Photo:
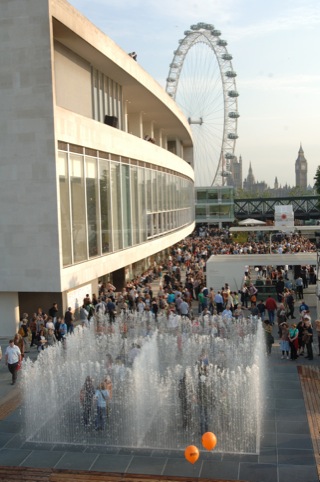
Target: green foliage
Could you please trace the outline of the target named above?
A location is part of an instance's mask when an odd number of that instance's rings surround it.
[[[314,187],[316,191],[317,194],[320,195],[320,166],[318,166],[314,179],[315,181]]]
[[[314,179],[315,181],[314,190],[315,188],[316,193],[319,197],[317,204],[319,209],[320,209],[320,166],[318,166]]]

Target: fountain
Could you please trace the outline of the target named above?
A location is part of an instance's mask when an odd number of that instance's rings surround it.
[[[149,313],[143,315],[122,313],[117,319],[111,330],[107,319],[102,318],[88,328],[78,327],[75,334],[68,336],[64,344],[60,343],[43,351],[34,363],[27,359],[23,370],[25,437],[30,442],[42,443],[100,445],[123,447],[165,449],[183,449],[191,443],[199,443],[202,433],[209,430],[216,434],[218,441],[216,451],[227,453],[259,453],[260,425],[263,398],[262,383],[264,344],[261,322],[253,318],[238,320],[227,320],[217,316],[201,325],[192,326],[189,320],[177,317],[168,321],[164,314],[155,322]],[[112,381],[112,398],[109,404],[106,431],[96,433],[93,422],[89,427],[83,424],[80,391],[88,374],[94,379],[95,386],[108,375]]]

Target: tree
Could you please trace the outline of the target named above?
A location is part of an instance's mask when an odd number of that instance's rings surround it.
[[[319,197],[317,204],[319,209],[320,209],[320,166],[318,166],[314,179],[315,181],[314,190],[315,188],[316,193]]]

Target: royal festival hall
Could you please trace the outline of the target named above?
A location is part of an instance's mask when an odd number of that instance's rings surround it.
[[[23,312],[32,313],[39,305],[47,310],[55,300],[62,312],[69,306],[75,308],[81,304],[85,295],[97,292],[98,280],[110,280],[119,290],[136,274],[151,266],[154,259],[161,259],[161,252],[191,233],[194,228],[194,195],[193,140],[188,122],[175,103],[164,90],[137,62],[64,0],[3,0],[1,4],[0,143],[0,174],[2,182],[0,193],[0,243],[2,250],[0,281],[1,337],[13,334]]]

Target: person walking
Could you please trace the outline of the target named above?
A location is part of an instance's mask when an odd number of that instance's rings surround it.
[[[308,359],[313,361],[313,349],[312,345],[313,341],[313,330],[311,322],[309,318],[310,317],[305,317],[304,320],[304,330],[305,344],[307,351],[307,356],[304,357]]]
[[[296,360],[298,357],[297,353],[298,347],[298,335],[299,333],[297,327],[296,329],[296,324],[292,324],[290,328],[289,329],[289,341],[291,352],[290,356],[291,360]]]
[[[263,324],[264,331],[265,335],[266,351],[266,353],[269,357],[271,355],[272,345],[274,342],[274,338],[272,334],[272,325],[270,321],[269,320],[265,320]]]
[[[64,340],[68,332],[68,328],[67,325],[63,319],[62,319],[60,324],[59,331],[60,335],[60,339]]]
[[[285,359],[285,355],[288,360],[289,358],[289,352],[290,348],[289,341],[289,328],[288,323],[284,322],[280,324],[281,329],[280,346],[282,353],[281,359]]]
[[[274,323],[275,316],[275,312],[277,308],[277,304],[274,298],[273,298],[269,295],[265,303],[266,310],[268,311],[268,315],[270,324],[273,325]]]
[[[303,280],[300,274],[295,280],[296,290],[296,297],[301,300],[303,299]]]
[[[264,302],[263,304],[263,300],[260,300],[257,305],[257,308],[259,312],[259,317],[260,317],[262,321],[264,321],[265,313],[266,308]]]
[[[294,312],[294,299],[293,295],[291,291],[287,291],[289,292],[285,295],[285,302],[287,306],[288,312],[288,318],[290,315],[291,319],[295,319]]]
[[[65,313],[64,319],[67,326],[67,332],[71,334],[74,333],[74,318],[71,307],[68,307],[67,311]]]
[[[17,377],[18,366],[22,359],[21,354],[21,352],[18,346],[14,344],[14,340],[10,338],[9,345],[6,349],[5,354],[5,362],[12,376],[12,380],[11,385],[13,385],[16,383]]]
[[[214,301],[216,305],[217,313],[220,314],[222,313],[223,309],[223,298],[220,291],[218,291],[214,298]]]
[[[56,323],[58,315],[58,305],[55,301],[52,306],[48,311],[49,316],[51,317],[54,324]]]

